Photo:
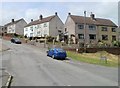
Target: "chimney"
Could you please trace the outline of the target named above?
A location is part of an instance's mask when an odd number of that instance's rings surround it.
[[[14,19],[12,19],[12,23],[14,23]]]
[[[31,19],[31,23],[33,20],[34,19]]]
[[[68,14],[69,15],[71,15],[70,11]]]
[[[57,12],[55,12],[55,15],[57,15]]]
[[[43,16],[41,15],[40,14],[39,19],[42,20]]]
[[[90,18],[91,16],[92,20],[95,20],[95,15],[91,12]]]

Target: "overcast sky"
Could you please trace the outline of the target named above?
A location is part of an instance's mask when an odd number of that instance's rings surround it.
[[[101,0],[101,2],[81,2],[83,1],[79,2],[7,2],[7,1],[0,3],[2,4],[0,8],[1,8],[0,13],[0,17],[2,17],[2,21],[0,21],[0,25],[3,25],[11,21],[11,19],[15,19],[16,20],[22,18],[24,18],[27,22],[28,24],[32,18],[33,19],[35,20],[38,19],[39,15],[42,14],[44,18],[45,17],[52,15],[54,15],[56,11],[57,12],[59,17],[60,17],[63,22],[64,23],[68,15],[68,11],[69,12],[73,15],[78,15],[83,16],[83,13],[86,9],[87,13],[87,16],[89,16],[91,12],[94,13],[96,18],[103,18],[112,20],[112,21],[118,25],[118,4],[117,0],[116,2],[104,2]],[[65,0],[60,0],[63,1]]]

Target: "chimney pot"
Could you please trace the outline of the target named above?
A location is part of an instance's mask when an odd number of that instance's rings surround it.
[[[12,19],[12,23],[14,23],[14,19]]]
[[[71,15],[70,11],[68,14],[69,15]]]
[[[39,19],[42,20],[43,16],[41,15],[40,14]]]
[[[31,19],[31,23],[33,20],[34,19]]]
[[[57,15],[57,12],[55,12],[55,15]]]
[[[95,20],[95,16],[91,11],[91,13],[90,17],[94,20]]]

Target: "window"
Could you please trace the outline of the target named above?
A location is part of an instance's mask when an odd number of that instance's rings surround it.
[[[112,28],[112,32],[116,32],[116,28]]]
[[[8,27],[5,27],[5,31],[7,28]]]
[[[84,25],[78,25],[78,29],[84,29]]]
[[[25,30],[26,31],[28,31],[27,27]]]
[[[44,23],[44,27],[47,27],[47,25],[48,24]]]
[[[33,33],[30,33],[30,37],[33,37]]]
[[[94,34],[89,34],[89,39],[96,39],[96,35]]]
[[[116,41],[116,36],[114,34],[112,37],[112,41]]]
[[[102,27],[102,31],[107,31],[107,27]]]
[[[80,39],[84,39],[84,34],[78,34],[78,38]]]
[[[33,31],[33,27],[34,26],[30,27],[30,30]]]
[[[67,32],[67,28],[65,28],[65,32]]]
[[[39,36],[40,32],[40,31],[38,31],[37,33]]]
[[[89,25],[89,29],[91,30],[95,30],[97,28],[93,25]]]
[[[102,35],[102,40],[108,40],[108,35]]]

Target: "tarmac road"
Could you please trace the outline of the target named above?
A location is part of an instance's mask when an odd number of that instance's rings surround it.
[[[70,60],[60,61],[61,60],[56,60],[46,56],[46,54],[45,49],[38,47],[40,48],[31,45],[23,44],[14,44],[9,41],[7,41],[3,40],[3,43],[10,48],[10,50],[3,52],[2,55],[3,64],[2,66],[7,69],[8,72],[14,76],[12,84],[12,86],[118,86],[118,70],[117,68],[113,68],[100,66],[83,63],[79,62],[75,62]]]

